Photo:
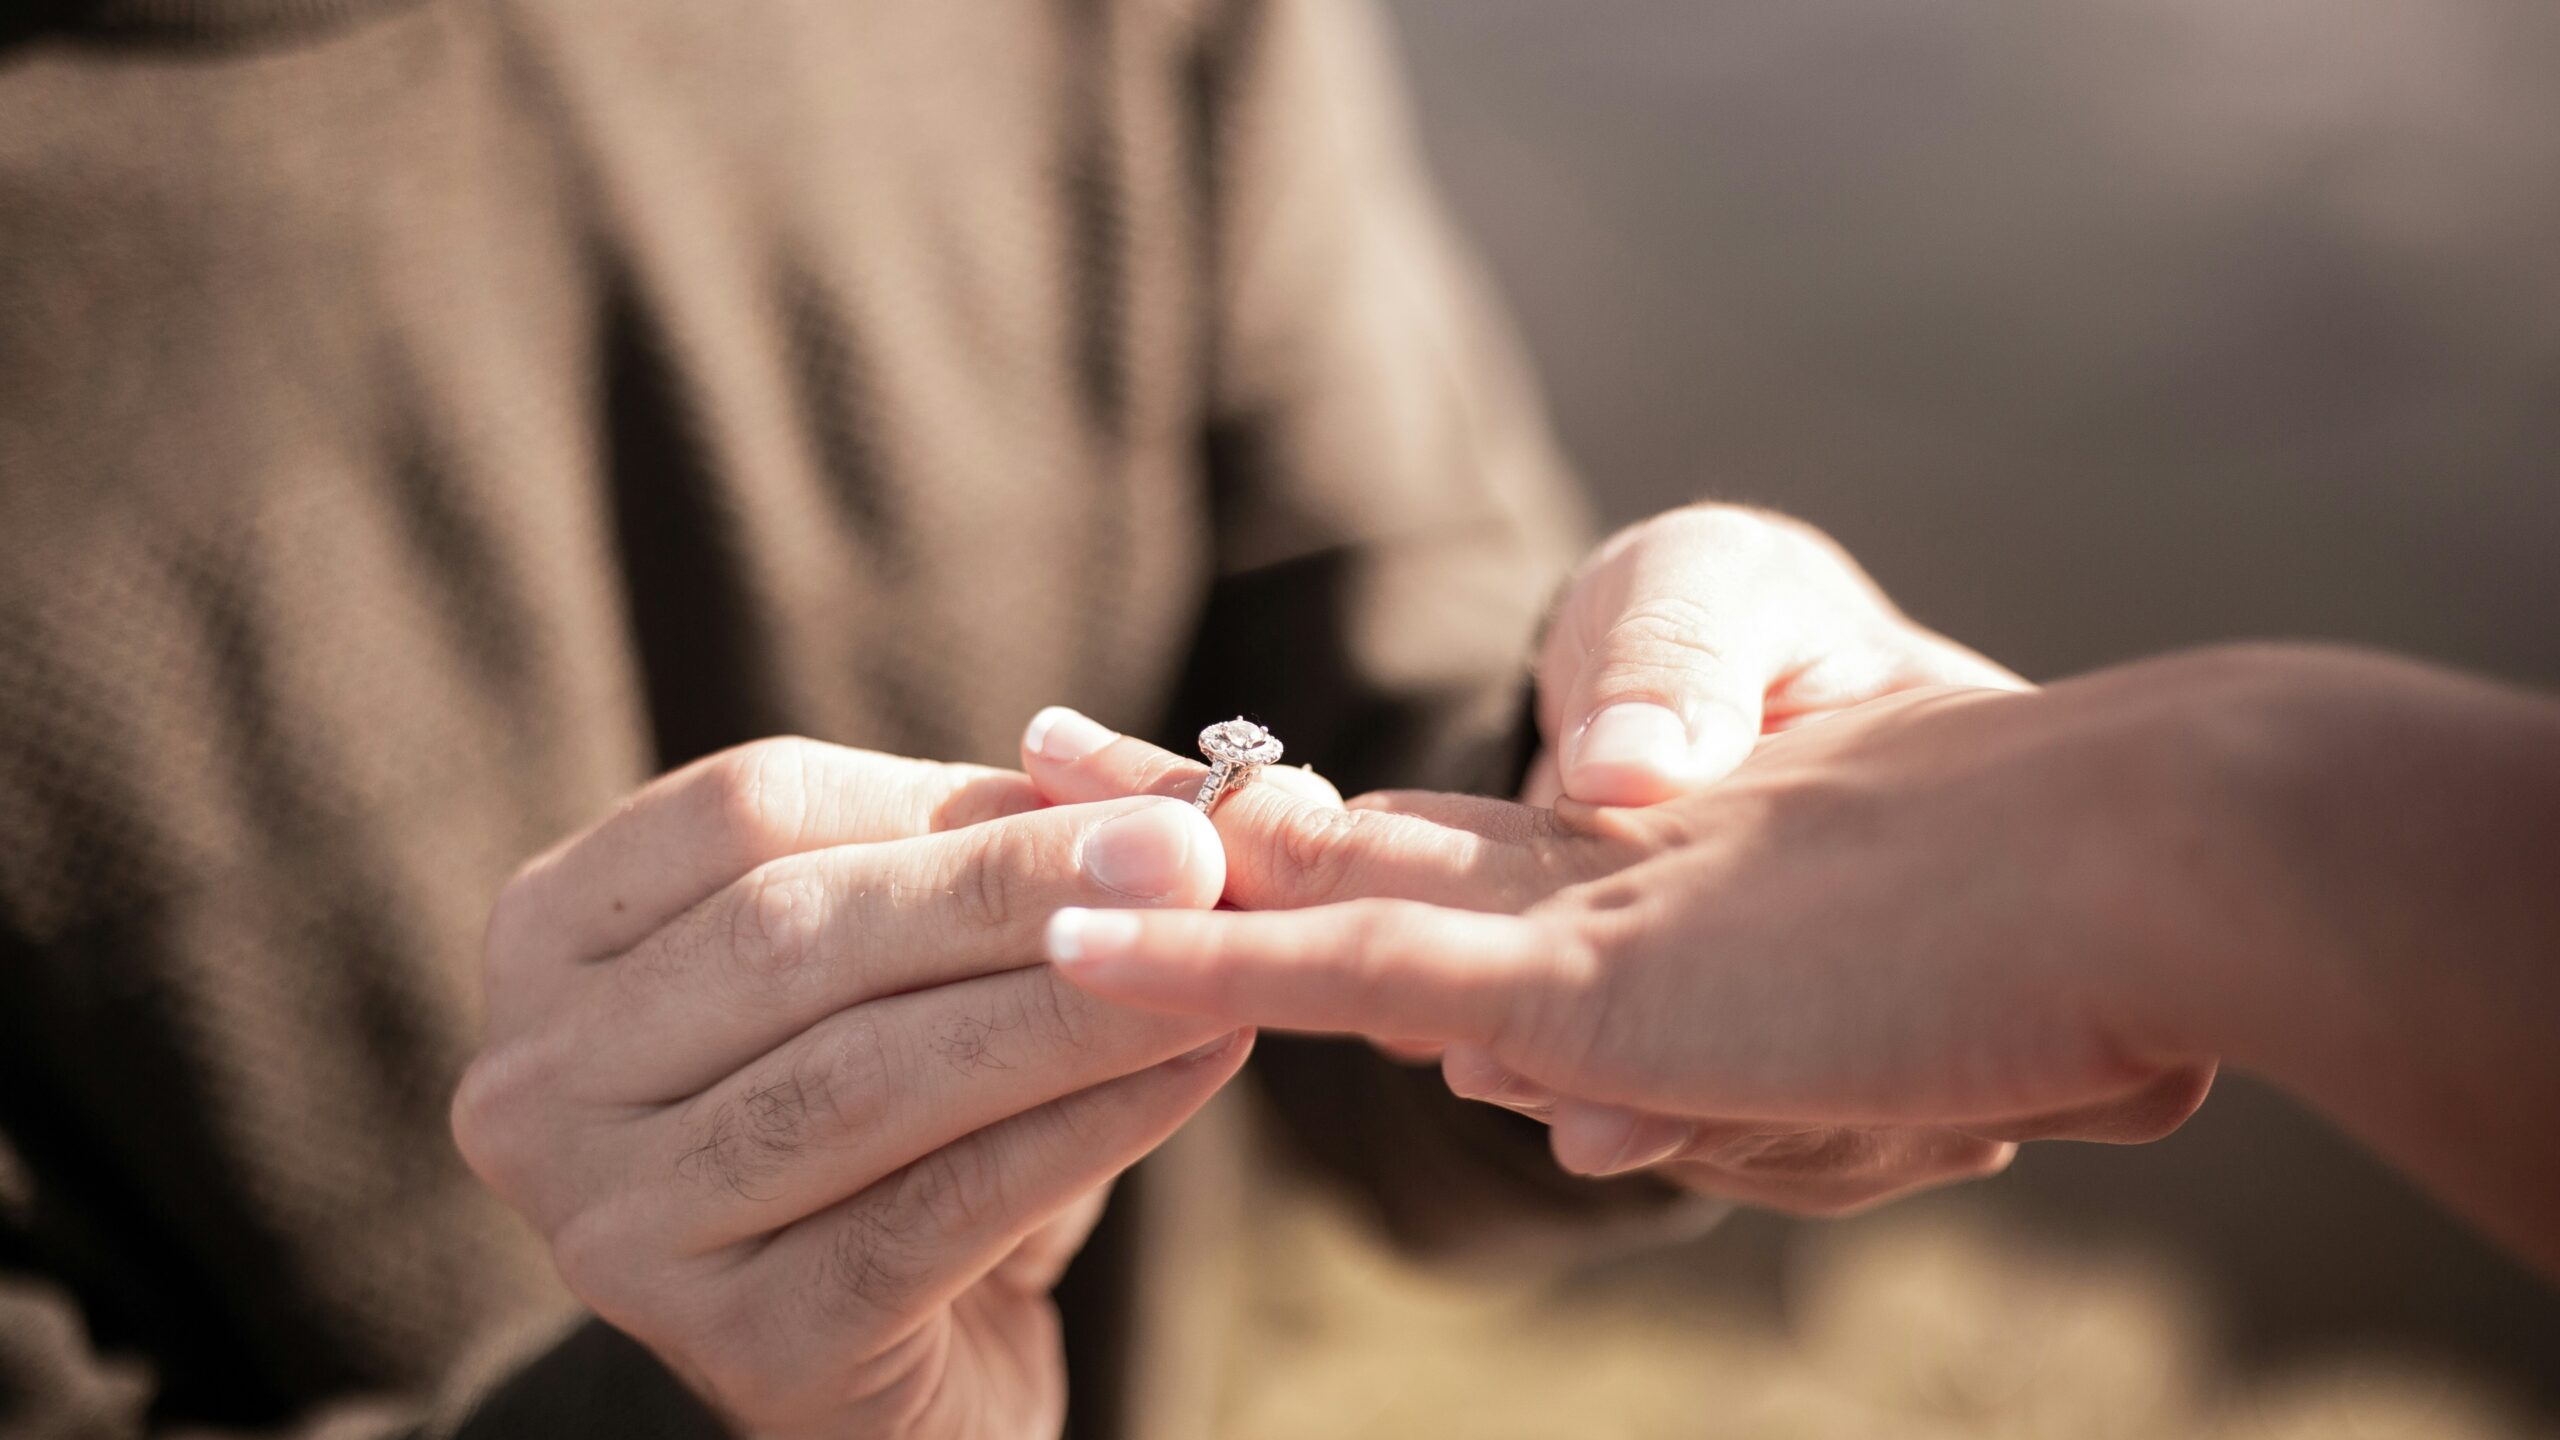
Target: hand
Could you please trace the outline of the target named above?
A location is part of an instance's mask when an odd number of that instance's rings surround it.
[[[1050,1288],[1091,1227],[1112,1177],[1167,1136],[1241,1065],[1250,1039],[1229,1024],[1128,1011],[1077,991],[1039,962],[1039,926],[1061,903],[1209,906],[1225,878],[1216,836],[1190,807],[1146,797],[1047,810],[1024,777],[781,739],[730,751],[653,782],[595,828],[526,866],[497,903],[487,944],[488,1037],[454,1100],[454,1134],[471,1166],[548,1239],[567,1284],[602,1317],[644,1342],[746,1431],[765,1438],[1054,1435],[1062,1422],[1065,1382]]]
[[[1790,729],[1882,696],[1935,685],[2025,689],[2019,677],[1903,616],[1845,552],[1812,527],[1774,514],[1721,505],[1702,505],[1665,513],[1620,532],[1593,552],[1568,585],[1544,637],[1537,666],[1539,726],[1547,744],[1523,797],[1542,806],[1562,795],[1594,805],[1653,805],[1721,778],[1744,760],[1763,733]]]
[[[1668,513],[1624,530],[1593,552],[1565,591],[1540,647],[1538,723],[1547,742],[1531,771],[1524,797],[1542,807],[1566,793],[1590,803],[1652,804],[1711,785],[1743,760],[1764,731],[1786,731],[1881,695],[1945,683],[2024,689],[2019,677],[1902,616],[1846,554],[1812,527],[1765,512],[1705,504]],[[2009,1145],[1933,1130],[1786,1128],[1728,1126],[1717,1171],[1690,1165],[1676,1178],[1726,1197],[1802,1211],[1833,1210],[2006,1165]],[[1340,854],[1360,812],[1344,813],[1331,787],[1304,772],[1272,770],[1260,795],[1309,800],[1265,827],[1262,800],[1248,796],[1221,805],[1222,829],[1275,839],[1289,862]],[[1139,791],[1189,794],[1200,767],[1131,742],[1107,756],[1079,765],[1083,751],[1024,759],[1050,798],[1087,800]],[[1331,871],[1325,864],[1290,863],[1269,880],[1250,863],[1230,873],[1229,899],[1246,909],[1300,904],[1362,892],[1313,878]],[[1460,1092],[1548,1120],[1589,1110],[1497,1072],[1463,1049],[1445,1069]],[[1438,1060],[1441,1046],[1422,1038],[1377,1036],[1379,1047],[1405,1060]],[[1432,897],[1478,909],[1526,900],[1478,890]],[[1077,716],[1093,749],[1114,738]],[[1479,809],[1481,824],[1526,824]],[[1407,845],[1440,843],[1408,835]]]
[[[1462,797],[1383,794],[1333,813],[1251,785],[1219,807],[1233,895],[1246,905],[1318,904],[1296,913],[1193,915],[1065,914],[1051,929],[1051,954],[1079,984],[1132,1003],[1224,1018],[1449,1044],[1443,1068],[1455,1088],[1548,1115],[1559,1162],[1594,1175],[1650,1165],[1710,1192],[1801,1210],[1847,1210],[1914,1187],[1997,1170],[2022,1138],[2147,1141],[2180,1125],[2209,1088],[2214,1063],[2160,1022],[2159,971],[2210,976],[2217,957],[2252,941],[2244,901],[2215,918],[2157,903],[2159,875],[2192,872],[2217,843],[2211,778],[2163,737],[2160,698],[2128,675],[2032,695],[1946,690],[1898,697],[1766,742],[1726,783],[1641,811],[1563,804],[1553,813]],[[1053,796],[1098,783],[1103,768],[1143,787],[1180,763],[1139,756],[1124,739],[1066,763],[1038,757],[1030,771]]]

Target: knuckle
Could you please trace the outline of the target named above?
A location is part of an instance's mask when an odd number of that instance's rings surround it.
[[[1292,891],[1302,904],[1319,904],[1344,895],[1355,873],[1361,847],[1385,817],[1381,812],[1295,806],[1277,828],[1273,843]]]
[[[1125,794],[1154,794],[1186,796],[1197,787],[1204,767],[1199,763],[1145,744],[1128,744],[1107,748],[1103,753],[1119,776],[1115,789]]]
[[[1037,826],[999,823],[983,827],[949,891],[954,922],[964,929],[974,932],[1002,929],[1012,922],[1024,904],[1032,902],[1031,890],[1042,867],[1055,861]]]
[[[1002,1166],[986,1145],[964,1143],[937,1150],[909,1166],[897,1188],[895,1203],[918,1227],[943,1234],[956,1235],[976,1233],[1003,1215],[1006,1185]]]
[[[922,1284],[911,1222],[898,1212],[896,1196],[854,1204],[843,1211],[818,1264],[812,1268],[811,1303],[819,1315],[836,1325],[861,1326],[896,1313]]]
[[[751,872],[734,888],[720,958],[725,969],[742,984],[758,990],[789,989],[825,959],[829,907],[825,889],[816,875],[801,866],[771,863]]]
[[[469,1168],[503,1196],[513,1196],[523,1187],[526,1167],[535,1149],[525,1142],[533,1129],[532,1112],[540,1093],[543,1064],[539,1051],[528,1042],[487,1049],[466,1067],[450,1104],[449,1121],[455,1144]]]
[[[1085,1050],[1093,1044],[1093,1002],[1044,968],[1030,973],[1027,986],[1009,987],[1003,997],[982,1011],[951,1017],[937,1026],[929,1042],[936,1058],[961,1074],[1011,1070],[1022,1054],[1042,1055],[1061,1050]]]
[[[829,1132],[852,1137],[871,1130],[885,1114],[898,1068],[892,1055],[890,1038],[871,1014],[857,1009],[832,1019],[812,1038],[808,1053],[795,1068],[790,1081],[805,1114],[812,1115]]]
[[[1612,619],[1600,647],[1609,658],[1599,680],[1602,702],[1632,690],[1657,670],[1675,667],[1691,671],[1725,666],[1728,660],[1714,640],[1717,617],[1713,609],[1699,598],[1663,592],[1643,598]]]
[[[1073,1049],[1086,1049],[1091,1041],[1092,1015],[1091,1002],[1084,993],[1058,981],[1053,970],[1037,971],[1038,980],[1022,998],[1019,1007],[1020,1023],[1034,1040],[1046,1046]]]
[[[914,1162],[862,1202],[844,1209],[814,1276],[813,1304],[832,1322],[858,1325],[901,1313],[932,1280],[932,1256],[946,1247],[936,1243],[937,1237],[981,1231],[1004,1215],[1005,1189],[999,1163],[982,1145],[963,1143],[938,1150]]]
[[[705,778],[714,832],[750,854],[777,855],[795,852],[806,833],[814,809],[813,754],[817,742],[797,737],[773,737],[735,747],[710,760]]]
[[[1391,983],[1391,966],[1388,957],[1423,932],[1419,911],[1407,904],[1384,900],[1362,900],[1349,903],[1351,942],[1334,956],[1345,991],[1364,1005],[1373,1003]]]
[[[887,1110],[887,1087],[894,1068],[885,1037],[871,1017],[858,1011],[835,1017],[794,1050],[787,1061],[738,1092],[713,1104],[694,1127],[693,1142],[678,1159],[678,1172],[712,1182],[747,1200],[770,1199],[764,1184],[811,1146],[845,1144],[867,1133]]]
[[[1629,1034],[1628,1024],[1643,1017],[1624,1016],[1616,987],[1607,982],[1610,964],[1605,943],[1578,926],[1549,920],[1541,923],[1542,943],[1524,975],[1503,977],[1510,994],[1500,1012],[1504,1023],[1490,1041],[1495,1054],[1513,1058],[1527,1058],[1599,1072],[1612,1068],[1605,1062],[1616,1047],[1603,1043],[1606,1036]]]

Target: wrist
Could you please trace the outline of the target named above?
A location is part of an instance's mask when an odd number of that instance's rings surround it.
[[[2227,645],[2106,670],[2069,685],[2092,687],[2118,738],[2103,759],[2113,812],[2101,822],[2119,828],[2131,861],[2120,872],[2124,944],[2110,975],[2124,1043],[2151,1059],[2220,1058],[2261,1070],[2288,1070],[2303,1062],[2303,1039],[2362,1030],[2355,989],[2336,985],[2325,956],[2336,946],[2335,920],[2325,903],[2333,879],[2307,864],[2298,838],[2323,802],[2317,781],[2324,764],[2306,749],[2320,727],[2303,723],[2324,686],[2319,671],[2338,661],[2327,652],[2294,647]]]
[[[2230,1058],[2319,1103],[2344,1100],[2382,1074],[2429,1085],[2460,1058],[2424,1052],[2428,1034],[2474,1032],[2496,1012],[2497,977],[2531,961],[2551,937],[2536,853],[2549,854],[2549,814],[2560,814],[2560,727],[2548,702],[2411,662],[2327,646],[2232,646],[2174,658],[2157,686],[2167,732],[2190,751],[2186,785],[2166,790],[2167,807],[2196,818],[2174,828],[2162,901],[2187,888],[2204,895],[2153,985],[2153,1000],[2178,1043]]]

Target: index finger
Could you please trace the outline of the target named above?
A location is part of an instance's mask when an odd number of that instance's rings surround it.
[[[491,956],[521,950],[563,961],[594,959],[627,949],[701,901],[774,859],[840,845],[916,837],[1038,808],[1042,799],[1025,776],[992,768],[915,760],[793,737],[778,737],[733,747],[661,776],[627,798],[606,818],[526,864],[502,894],[490,921]]]

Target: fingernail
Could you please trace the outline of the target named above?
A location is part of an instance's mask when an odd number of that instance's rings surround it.
[[[1228,1033],[1178,1057],[1172,1063],[1178,1065],[1197,1065],[1218,1059],[1232,1050],[1246,1033],[1243,1029]]]
[[[1119,895],[1146,902],[1166,899],[1182,887],[1190,868],[1199,831],[1208,824],[1191,806],[1169,801],[1152,803],[1101,824],[1085,835],[1079,861],[1086,878]]]
[[[1624,1137],[1610,1162],[1591,1173],[1597,1176],[1610,1176],[1648,1167],[1668,1159],[1686,1145],[1694,1132],[1690,1124],[1658,1116],[1632,1116]]]
[[[1054,913],[1045,931],[1044,947],[1049,960],[1065,969],[1086,968],[1120,957],[1137,938],[1140,926],[1136,917],[1124,913],[1067,906]]]
[[[1092,754],[1118,738],[1114,732],[1079,712],[1065,706],[1050,706],[1037,713],[1026,728],[1023,743],[1025,751],[1059,763],[1070,763]]]
[[[1691,740],[1684,720],[1670,708],[1648,702],[1626,702],[1603,707],[1587,723],[1573,745],[1568,767],[1578,779],[1588,772],[1630,772],[1644,776],[1677,777],[1691,769]]]

